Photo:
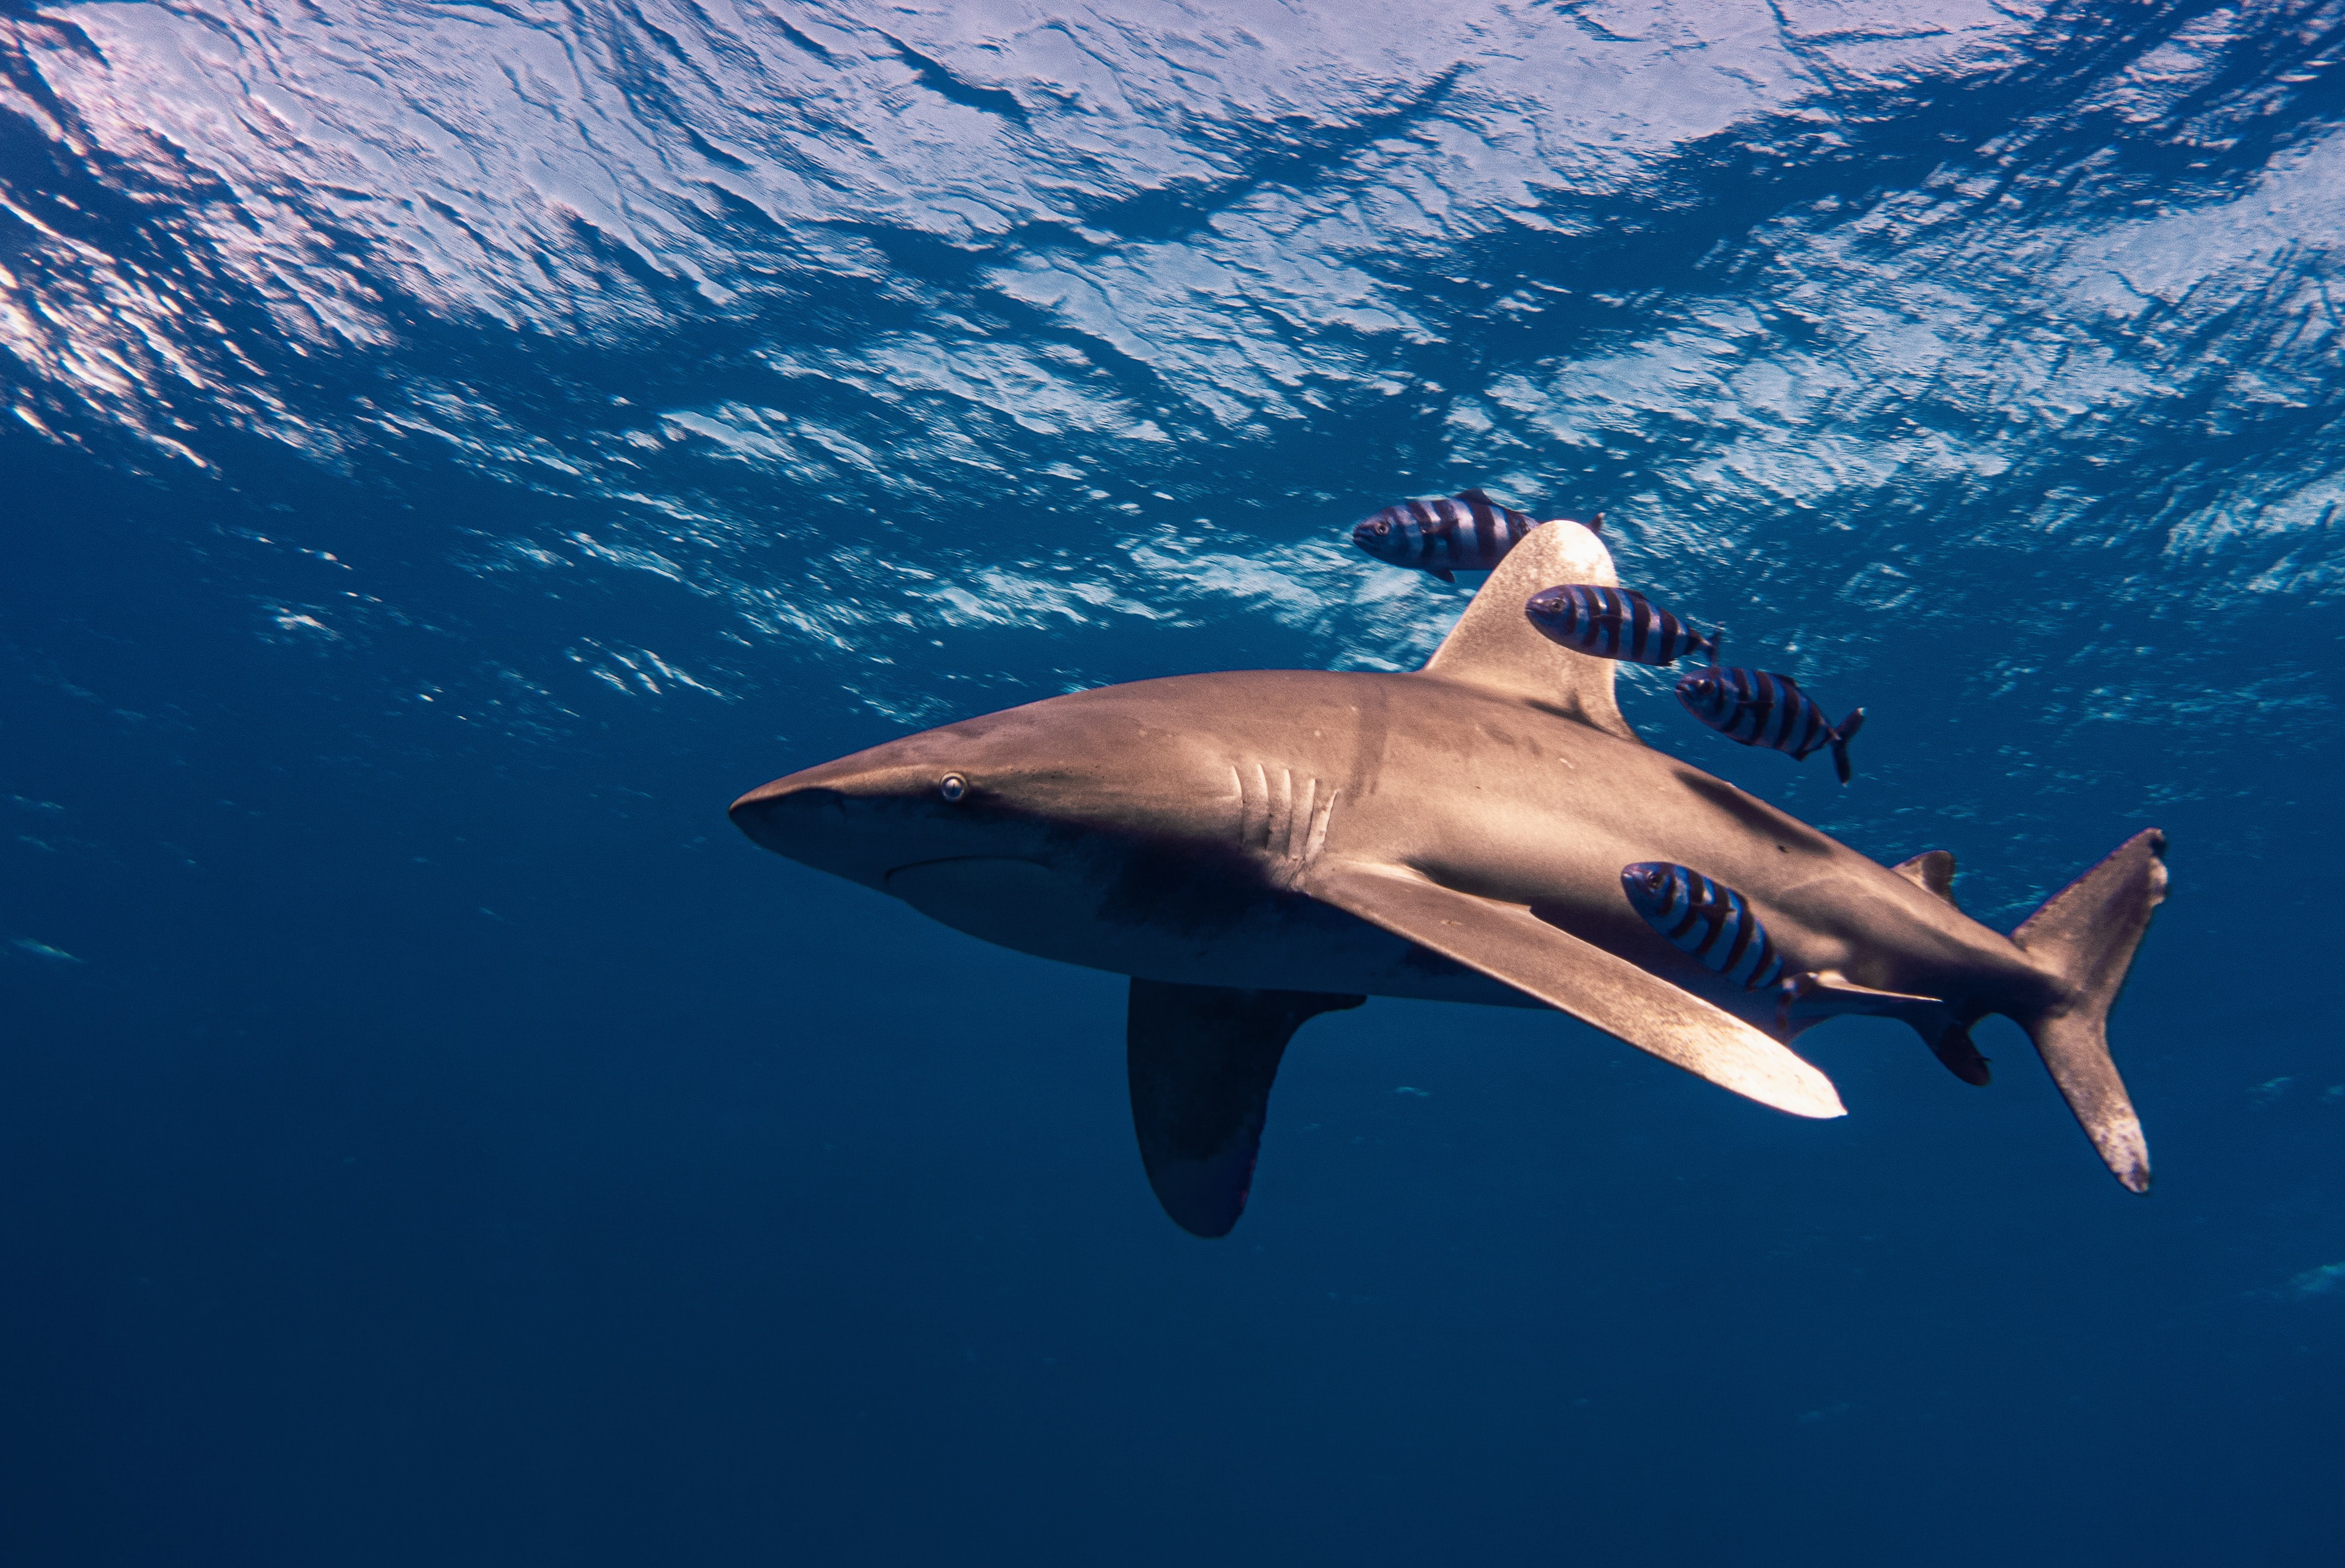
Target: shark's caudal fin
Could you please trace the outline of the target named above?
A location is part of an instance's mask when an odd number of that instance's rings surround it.
[[[1609,551],[1593,531],[1571,521],[1557,521],[1539,525],[1523,537],[1493,571],[1423,673],[1562,709],[1589,724],[1625,739],[1636,740],[1614,698],[1615,663],[1567,649],[1541,635],[1525,615],[1525,603],[1539,589],[1564,583],[1618,584]]]
[[[2020,1018],[2067,1102],[2110,1169],[2128,1190],[2146,1193],[2151,1179],[2143,1130],[2109,1054],[2105,1022],[2167,884],[2163,832],[2151,828],[2137,834],[2043,905],[2013,933],[2013,939],[2030,957],[2059,976],[2066,994],[2035,1017]]]

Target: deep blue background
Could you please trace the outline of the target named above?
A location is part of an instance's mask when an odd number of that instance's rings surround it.
[[[1979,9],[1430,7],[1370,26],[1341,10],[297,6],[3,6],[0,657],[0,1561],[30,1564],[848,1563],[2335,1563],[2345,1530],[2345,1057],[2334,987],[2345,460],[2345,14],[2330,4]],[[1886,858],[1952,847],[1971,908],[2005,925],[2141,824],[2168,829],[2175,883],[2113,1027],[2160,1175],[2146,1201],[2114,1187],[2012,1027],[1980,1031],[1999,1081],[1972,1092],[1885,1022],[1840,1023],[1804,1040],[1853,1113],[1819,1125],[1762,1112],[1551,1016],[1384,1002],[1309,1025],[1283,1070],[1250,1214],[1228,1241],[1199,1243],[1160,1216],[1130,1144],[1119,980],[998,952],[751,848],[721,814],[743,788],[921,724],[1086,684],[1210,667],[1414,664],[1463,599],[1348,553],[1344,530],[1375,505],[1478,481],[1543,512],[1609,507],[1625,571],[1870,721],[1854,787],[1700,733],[1650,679],[1626,696],[1647,735]]]

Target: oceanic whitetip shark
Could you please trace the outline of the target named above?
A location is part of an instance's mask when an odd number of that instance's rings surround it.
[[[1132,1108],[1147,1176],[1170,1217],[1199,1236],[1225,1235],[1245,1204],[1276,1065],[1302,1022],[1377,996],[1554,1008],[1760,1103],[1804,1118],[1845,1114],[1832,1082],[1787,1045],[1813,1024],[1847,1012],[1903,1018],[1959,1077],[1986,1081],[1967,1029],[1989,1013],[2022,1025],[2110,1170],[2137,1193],[2150,1182],[2146,1140],[2106,1045],[2105,1020],[2166,885],[2161,833],[2141,831],[2005,936],[1966,917],[1953,900],[1953,856],[1933,850],[1893,867],[1877,864],[1741,790],[1640,743],[1615,705],[1613,663],[1548,642],[1525,618],[1528,596],[1556,582],[1616,583],[1609,551],[1589,529],[1558,521],[1534,529],[1506,557],[1428,663],[1416,673],[1281,671],[1195,674],[1080,692],[945,726],[786,776],[740,797],[730,816],[759,845],[897,897],[958,930],[1025,953],[1130,976],[1127,1049]],[[1747,898],[1782,961],[1783,986],[1751,991],[1680,951],[1630,905],[1623,869],[1652,861],[1690,867]]]

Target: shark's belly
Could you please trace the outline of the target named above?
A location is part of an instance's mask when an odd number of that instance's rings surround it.
[[[1256,989],[1288,989],[1532,1007],[1545,1004],[1376,926],[1306,897],[1228,880],[1160,886],[1153,899],[1093,875],[1035,860],[969,857],[917,864],[888,874],[887,890],[929,916],[968,935],[1031,956],[1157,981]]]

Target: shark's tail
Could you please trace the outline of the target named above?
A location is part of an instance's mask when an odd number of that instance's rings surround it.
[[[1852,711],[1832,733],[1831,747],[1833,763],[1839,781],[1845,785],[1852,780],[1853,771],[1847,750],[1848,744],[1861,730],[1865,718],[1864,710],[1861,707]]]
[[[2062,992],[2036,1014],[2016,1019],[2026,1030],[2071,1108],[2113,1173],[2130,1191],[2147,1192],[2151,1172],[2142,1128],[2108,1051],[2105,1022],[2167,884],[2162,831],[2151,829],[2138,833],[2044,905],[2013,933],[2013,939],[2028,956],[2057,977]]]

